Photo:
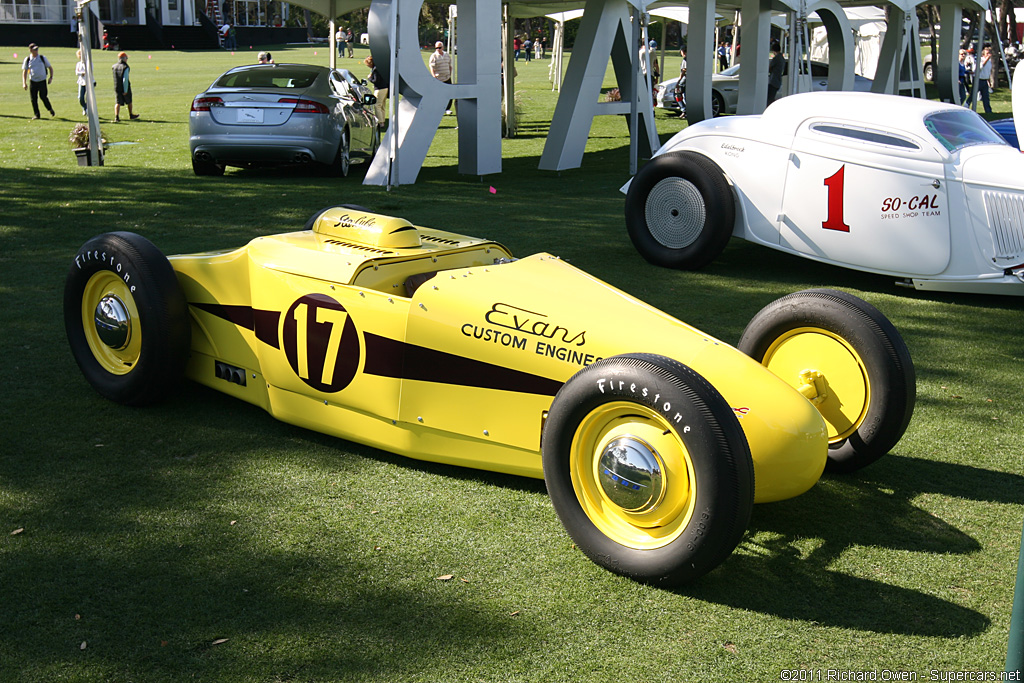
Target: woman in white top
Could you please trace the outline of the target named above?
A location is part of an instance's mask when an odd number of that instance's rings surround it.
[[[79,102],[82,108],[82,116],[87,115],[86,90],[86,70],[84,62],[82,58],[82,52],[80,48],[75,54],[78,60],[75,69],[77,79]]]
[[[992,74],[992,51],[990,47],[984,47],[982,51],[981,63],[977,70],[976,81],[978,85],[978,93],[983,105],[986,114],[991,114],[992,111],[989,99],[989,80]]]

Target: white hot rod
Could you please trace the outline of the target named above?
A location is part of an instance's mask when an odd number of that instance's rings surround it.
[[[726,117],[693,124],[670,139],[626,186],[626,227],[635,246],[648,261],[665,267],[698,269],[718,257],[731,236],[822,262],[897,277],[900,282],[924,290],[1024,295],[1024,154],[1007,144],[978,114],[959,106],[901,96],[844,92],[810,92],[777,100],[762,115]]]

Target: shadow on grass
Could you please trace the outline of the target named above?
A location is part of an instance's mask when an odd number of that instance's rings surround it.
[[[397,536],[409,521],[429,529],[442,523],[390,499],[395,492],[376,489],[396,457],[280,423],[259,409],[191,384],[161,407],[134,410],[105,402],[84,384],[74,382],[47,420],[66,410],[75,418],[58,430],[36,433],[33,443],[0,461],[0,519],[23,524],[26,533],[0,540],[0,581],[11,596],[0,605],[0,653],[6,680],[57,680],[59,671],[73,671],[80,680],[183,680],[193,677],[227,680],[431,680],[430,670],[458,670],[461,662],[497,661],[520,644],[544,637],[534,622],[518,619],[483,581],[436,580],[450,559],[422,558],[408,537]],[[349,489],[367,486],[353,508]],[[60,362],[65,377],[75,370]],[[370,505],[382,507],[374,517]]]
[[[27,547],[19,552],[16,566],[3,572],[6,587],[19,589],[19,599],[4,609],[4,619],[20,626],[5,633],[5,674],[20,680],[18,673],[71,669],[93,680],[177,680],[206,675],[222,680],[334,680],[342,673],[346,680],[406,680],[419,674],[429,681],[432,667],[448,670],[467,657],[480,662],[499,657],[519,643],[537,639],[528,621],[518,620],[504,609],[480,607],[478,592],[457,580],[443,583],[428,575],[415,582],[398,574],[390,576],[386,560],[362,561],[351,552],[340,551],[329,557],[294,547],[258,553],[244,541],[212,534],[206,544],[142,544],[128,554],[78,548],[66,554]]]
[[[684,593],[704,600],[781,617],[867,631],[953,638],[978,634],[988,627],[991,619],[979,612],[935,596],[889,584],[883,580],[849,575],[831,568],[846,550],[859,546],[938,555],[962,555],[981,551],[980,543],[951,524],[919,508],[910,502],[923,493],[1001,504],[1024,505],[1024,477],[960,465],[940,463],[921,459],[892,456],[854,477],[827,477],[805,495],[785,502],[756,506],[747,538],[721,568]],[[797,538],[814,539],[810,552],[803,552],[792,541]],[[877,568],[880,577],[899,573],[899,567]],[[750,540],[759,535],[768,540]]]
[[[981,550],[980,543],[951,524],[914,505],[911,500],[924,493],[1002,504],[1024,504],[1024,477],[975,468],[920,459],[891,456],[856,476],[827,477],[809,492],[790,501],[756,506],[746,539],[722,566],[679,594],[722,605],[827,626],[882,633],[954,638],[979,634],[990,626],[990,619],[979,612],[935,596],[876,579],[854,576],[830,567],[846,551],[859,546],[943,556],[970,554]],[[329,449],[341,448],[366,460],[452,479],[521,492],[546,493],[543,481],[416,460],[280,424],[279,429],[294,430],[303,439]],[[794,545],[795,539],[813,539],[817,546],[807,554]],[[221,400],[210,390],[201,390],[212,404]],[[246,405],[240,409],[259,415],[259,410]],[[358,467],[350,457],[348,467]]]

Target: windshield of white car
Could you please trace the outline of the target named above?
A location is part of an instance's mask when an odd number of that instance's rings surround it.
[[[1008,145],[1005,141],[987,122],[974,112],[965,109],[936,112],[925,117],[924,122],[926,128],[943,146],[946,150],[952,152],[965,147],[984,144],[995,144]]]
[[[226,73],[215,83],[215,87],[242,88],[267,88],[304,89],[310,87],[321,71],[301,67],[279,66],[273,66],[269,68],[255,68],[233,71]]]

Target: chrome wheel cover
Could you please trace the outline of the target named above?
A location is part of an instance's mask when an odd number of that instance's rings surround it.
[[[703,197],[696,186],[687,180],[677,177],[668,177],[658,182],[651,190],[646,200],[644,210],[648,231],[657,242],[666,248],[681,249],[690,246],[698,239],[706,224],[707,212]]]

